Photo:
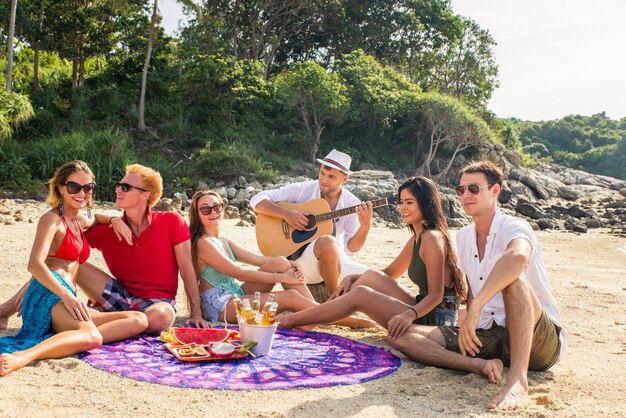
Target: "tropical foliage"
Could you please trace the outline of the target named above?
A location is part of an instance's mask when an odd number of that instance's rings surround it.
[[[208,183],[239,175],[268,179],[282,172],[306,170],[314,159],[336,147],[352,154],[355,167],[379,167],[407,174],[424,173],[444,181],[458,153],[473,153],[486,143],[498,141],[515,150],[566,161],[573,166],[600,165],[598,157],[608,161],[623,150],[623,141],[578,136],[579,145],[554,144],[544,128],[526,131],[535,125],[496,119],[485,107],[498,83],[491,36],[475,22],[454,13],[448,0],[233,0],[225,2],[181,0],[190,19],[174,39],[163,32],[158,0],[75,0],[71,1],[19,0],[16,7],[14,38],[9,45],[12,0],[0,3],[0,37],[8,48],[0,53],[0,83],[11,79],[12,91],[0,93],[0,187],[37,187],[64,159],[83,158],[97,171],[100,196],[106,197],[126,162],[137,161],[159,168],[170,187],[193,189],[198,182]],[[14,52],[9,66],[8,51]]]

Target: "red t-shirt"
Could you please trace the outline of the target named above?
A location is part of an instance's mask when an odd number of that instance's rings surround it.
[[[128,245],[125,240],[119,241],[110,225],[98,225],[86,231],[85,235],[91,247],[101,251],[109,270],[116,280],[135,297],[148,298],[164,298],[175,299],[177,291],[179,270],[175,255],[174,247],[190,239],[190,234],[188,226],[182,217],[176,212],[166,212],[154,211],[148,210],[149,227],[138,237],[133,236],[133,245]]]

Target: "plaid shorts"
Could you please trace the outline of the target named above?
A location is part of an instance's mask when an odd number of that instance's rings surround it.
[[[124,288],[117,280],[107,276],[107,280],[103,292],[95,303],[89,299],[88,306],[103,312],[130,311],[144,311],[152,305],[162,302],[166,302],[175,308],[175,301],[168,298],[141,298],[132,296],[129,291]]]

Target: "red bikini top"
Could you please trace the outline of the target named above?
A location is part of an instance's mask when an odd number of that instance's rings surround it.
[[[90,254],[90,248],[81,229],[82,248],[80,242],[69,227],[64,217],[62,216],[63,223],[66,225],[67,232],[55,255],[51,255],[47,256],[72,261],[79,261],[80,264],[84,263],[88,258]]]

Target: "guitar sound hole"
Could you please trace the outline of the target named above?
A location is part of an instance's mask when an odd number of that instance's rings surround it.
[[[305,228],[307,230],[313,229],[316,225],[315,215],[308,215],[307,217],[309,222],[308,223]]]

